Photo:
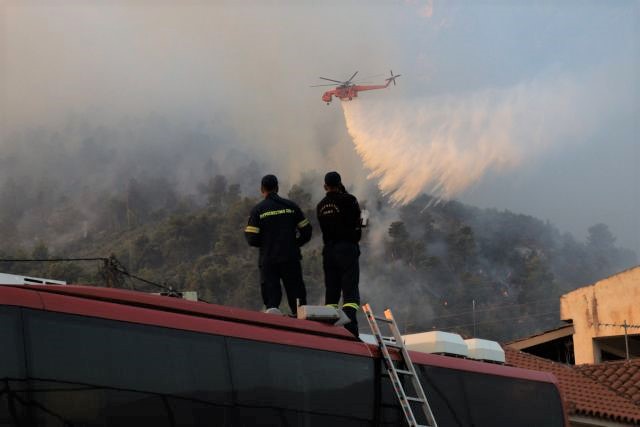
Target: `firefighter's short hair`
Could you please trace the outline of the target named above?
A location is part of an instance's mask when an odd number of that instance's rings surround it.
[[[326,185],[330,187],[339,187],[341,183],[341,177],[339,173],[335,171],[331,171],[326,174],[324,180]]]
[[[276,176],[272,174],[268,174],[263,177],[261,181],[261,185],[264,190],[269,191],[274,191],[278,189],[278,180]]]

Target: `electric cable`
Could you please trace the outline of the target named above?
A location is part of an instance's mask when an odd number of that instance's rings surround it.
[[[555,310],[550,312],[533,314],[523,316],[511,317],[504,318],[487,321],[479,322],[475,322],[475,325],[479,325],[483,324],[494,323],[502,322],[510,320],[524,320],[528,317],[538,317],[550,315],[555,314],[559,314],[559,310]],[[473,326],[474,323],[451,325],[446,326],[447,329],[453,328]]]
[[[504,308],[524,306],[527,306],[541,302],[552,301],[557,301],[559,298],[548,298],[546,299],[536,300],[528,302],[515,304],[506,304],[495,306],[489,308],[473,310],[469,310],[448,314],[441,316],[429,318],[428,320],[437,320],[441,319],[467,315],[469,314],[478,313],[489,312],[497,310]]]
[[[0,259],[0,262],[9,263],[16,262],[20,263],[27,262],[71,262],[94,261],[101,261],[105,263],[105,267],[111,270],[128,277],[153,286],[160,289],[167,291],[169,296],[177,296],[175,295],[181,292],[176,290],[173,287],[160,284],[129,273],[115,257],[110,257],[78,258],[62,258],[40,259]],[[209,302],[199,297],[198,296],[198,301],[203,302]],[[137,290],[134,285],[132,285],[133,289]]]

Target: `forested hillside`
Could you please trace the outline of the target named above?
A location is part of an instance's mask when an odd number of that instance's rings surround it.
[[[425,195],[406,206],[395,208],[379,195],[365,201],[372,215],[362,241],[361,272],[361,299],[379,309],[391,306],[406,333],[436,328],[505,341],[556,326],[559,322],[558,297],[563,293],[636,264],[636,253],[618,247],[606,224],[592,226],[584,243],[546,223],[530,216],[504,211],[478,209],[455,201],[437,203]],[[258,194],[244,195],[241,186],[218,174],[202,181],[194,192],[181,192],[169,180],[157,178],[130,179],[120,190],[76,197],[56,188],[10,179],[0,184],[0,259],[106,257],[113,254],[131,274],[180,290],[197,290],[201,298],[210,302],[260,310],[256,251],[246,245],[243,234],[249,210],[258,200]],[[300,204],[314,226],[314,238],[303,250],[303,267],[310,303],[323,303],[323,280],[320,251],[321,240],[314,212],[318,183],[307,179],[280,192]],[[100,262],[1,262],[0,271],[85,283],[101,283]],[[129,280],[123,285],[152,290],[145,283]]]

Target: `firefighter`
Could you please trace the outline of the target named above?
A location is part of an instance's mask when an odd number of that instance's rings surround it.
[[[358,338],[357,312],[360,305],[360,299],[358,286],[359,280],[359,243],[361,235],[360,208],[356,197],[346,192],[338,172],[333,171],[326,174],[324,180],[325,198],[321,200],[317,206],[317,216],[322,232],[324,245],[323,250],[323,267],[325,278],[325,304],[337,308],[341,295],[343,300],[342,309],[351,321],[344,327]]]
[[[285,289],[287,300],[293,316],[297,316],[297,301],[302,305],[306,305],[306,291],[302,276],[300,247],[310,240],[312,233],[312,228],[310,223],[304,216],[300,208],[293,202],[278,196],[278,181],[275,175],[267,175],[262,178],[261,185],[261,190],[264,200],[257,204],[251,211],[247,226],[245,230],[245,237],[250,246],[259,247],[259,263],[261,291],[266,313],[281,314],[279,307],[282,299],[281,280]]]

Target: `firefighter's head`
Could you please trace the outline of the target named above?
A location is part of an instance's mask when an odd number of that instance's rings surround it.
[[[324,187],[326,191],[341,191],[344,187],[341,181],[341,177],[339,173],[335,171],[331,171],[326,174],[324,180]]]
[[[268,174],[263,177],[261,181],[261,193],[265,196],[271,193],[278,193],[278,181],[276,175]]]

